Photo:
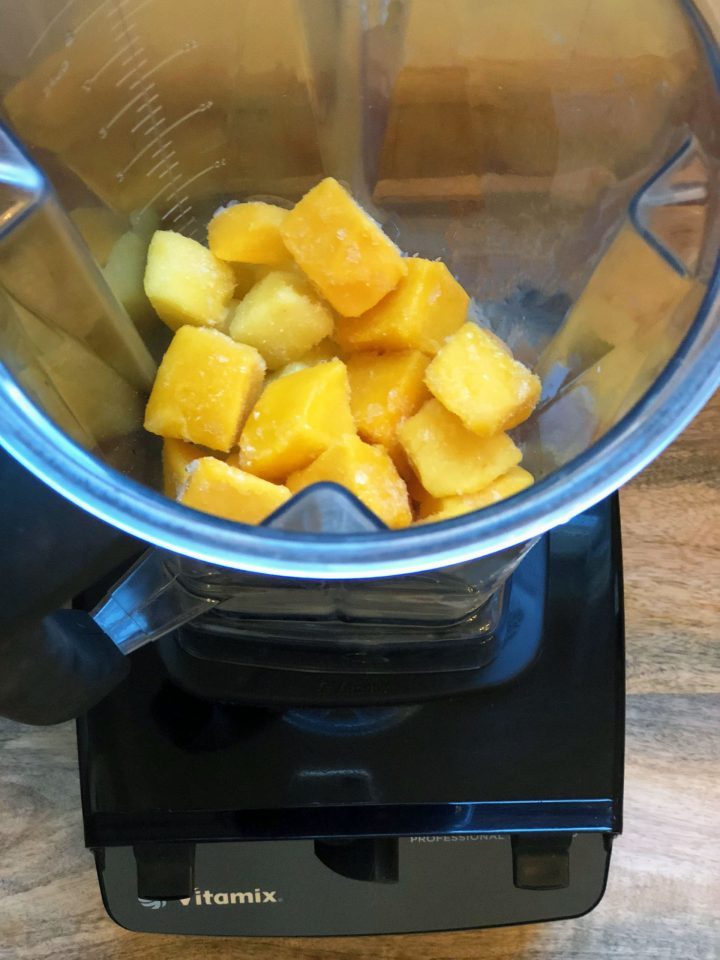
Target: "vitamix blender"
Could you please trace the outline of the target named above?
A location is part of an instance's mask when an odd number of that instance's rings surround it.
[[[75,0],[65,3],[12,2],[0,48],[0,345],[1,505],[0,710],[25,722],[50,723],[77,716],[85,829],[109,914],[126,928],[157,932],[282,935],[402,932],[524,922],[580,915],[602,897],[613,838],[621,828],[623,713],[622,575],[616,489],[655,456],[697,412],[720,380],[720,331],[717,320],[718,98],[714,34],[692,5],[668,0],[485,0],[367,2],[322,0]],[[288,206],[327,174],[341,179],[404,251],[443,260],[474,298],[474,318],[500,335],[543,378],[543,398],[533,417],[513,434],[537,483],[505,502],[452,520],[392,532],[340,487],[320,484],[298,495],[259,528],[188,510],[158,493],[159,447],[141,427],[145,400],[168,336],[144,297],[142,278],[149,237],[160,226],[203,240],[212,211],[230,199],[271,198]]]

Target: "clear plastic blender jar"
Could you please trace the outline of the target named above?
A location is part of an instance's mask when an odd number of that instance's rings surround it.
[[[693,5],[672,0],[485,0],[394,0],[274,0],[71,0],[67,2],[11,2],[0,47],[0,350],[0,412],[3,446],[31,471],[85,511],[153,546],[95,615],[102,628],[126,651],[197,617],[238,630],[260,623],[268,636],[303,622],[324,623],[312,636],[332,651],[351,631],[353,648],[381,650],[383,669],[392,669],[392,647],[443,644],[491,634],[501,610],[500,587],[538,536],[613,492],[661,451],[708,399],[720,379],[720,331],[717,318],[718,64],[714,33]],[[453,520],[390,533],[341,491],[322,488],[301,498],[275,521],[253,528],[188,510],[158,493],[156,440],[142,431],[144,402],[168,335],[145,299],[142,278],[147,243],[158,226],[203,240],[213,210],[230,199],[267,198],[289,205],[328,174],[342,180],[405,252],[443,259],[475,300],[478,321],[494,330],[544,379],[543,399],[530,421],[515,433],[537,484],[505,502]],[[292,636],[302,650],[304,626]]]

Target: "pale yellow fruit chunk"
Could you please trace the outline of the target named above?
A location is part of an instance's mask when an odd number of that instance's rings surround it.
[[[488,437],[518,425],[530,415],[539,398],[541,387],[539,379],[519,361],[514,360],[508,348],[493,334],[468,322],[442,347],[427,369],[425,380],[431,392],[448,410],[457,415],[468,429],[482,437]]]
[[[235,340],[255,347],[263,356],[271,371],[299,359],[322,340],[331,334],[333,327],[333,318],[329,309],[320,302],[307,282],[292,273],[276,271],[270,273],[250,290],[239,303],[230,322],[229,333]]]
[[[146,408],[145,429],[160,436],[184,440],[225,452],[231,449],[261,388],[266,366],[260,354],[252,347],[238,343],[216,330],[185,326],[178,330],[163,358]]]
[[[520,462],[522,455],[520,450],[504,432],[488,438],[483,438],[468,430],[458,418],[444,408],[437,400],[431,399],[413,416],[399,426],[398,437],[425,490],[435,497],[445,497],[478,492]]]
[[[193,462],[187,469],[187,480],[178,497],[179,502],[186,506],[224,518],[249,524],[258,524],[289,499],[290,493],[286,487],[268,482],[213,457],[204,457]]]
[[[161,230],[155,232],[149,246],[144,279],[145,293],[160,318],[173,330],[187,324],[197,326],[213,326],[222,322],[236,285],[236,280],[232,268],[195,240],[174,232]]]
[[[407,526],[413,520],[406,486],[384,448],[365,443],[356,436],[347,436],[326,451],[308,467],[288,476],[287,485],[293,494],[313,484],[321,482],[334,482],[348,489],[389,527],[395,529]]]

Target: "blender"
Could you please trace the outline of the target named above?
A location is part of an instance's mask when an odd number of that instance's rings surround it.
[[[281,935],[403,932],[494,925],[578,916],[600,901],[622,816],[623,650],[621,546],[615,490],[662,450],[708,399],[720,379],[720,330],[717,323],[718,63],[714,32],[693,4],[668,0],[484,0],[393,0],[208,0],[34,0],[11,4],[0,49],[0,401],[2,565],[0,712],[27,723],[53,723],[76,716],[85,831],[109,915],[130,929],[152,932]],[[404,251],[443,260],[474,298],[475,319],[501,336],[543,379],[542,403],[515,435],[537,483],[507,501],[451,520],[391,532],[347,491],[326,483],[305,490],[258,528],[188,510],[159,493],[157,439],[142,431],[143,406],[169,335],[151,309],[141,284],[147,247],[154,229],[173,229],[202,241],[213,210],[232,199],[269,199],[287,207],[328,174],[342,181]]]

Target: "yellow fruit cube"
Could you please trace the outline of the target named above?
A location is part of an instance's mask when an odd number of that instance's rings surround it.
[[[178,233],[160,230],[155,232],[149,246],[144,279],[145,293],[160,318],[173,330],[186,324],[198,326],[219,324],[222,320],[237,283],[232,268],[199,243]]]
[[[406,265],[401,253],[373,219],[357,204],[346,190],[333,178],[326,178],[308,192],[288,214],[280,229],[285,245],[301,268],[328,302],[344,317],[356,317],[368,310],[394,289],[406,272]]]
[[[285,503],[290,498],[290,492],[286,487],[268,482],[213,457],[204,457],[191,464],[187,470],[187,480],[178,497],[179,502],[186,506],[224,518],[250,524],[258,524]]]
[[[319,301],[310,287],[303,279],[291,273],[274,271],[258,282],[239,303],[230,322],[229,333],[235,340],[255,347],[263,356],[269,369],[273,370],[297,360],[333,331],[333,318],[329,308]]]
[[[194,461],[200,458],[208,456],[208,452],[202,448],[184,441],[172,438],[165,438],[163,442],[162,456],[163,478],[163,487],[165,495],[175,499],[187,480],[187,467]]]
[[[260,354],[252,347],[237,343],[217,330],[185,326],[178,330],[163,358],[146,408],[145,429],[160,436],[184,440],[226,452],[235,445],[238,435],[261,388],[266,366]]]
[[[241,263],[277,266],[289,260],[290,256],[281,236],[280,229],[288,214],[287,210],[269,203],[254,201],[231,205],[217,213],[210,222],[208,228],[208,245],[213,254],[221,260]]]
[[[335,338],[342,348],[348,352],[363,350],[388,350],[416,349],[431,355],[435,354],[448,336],[456,332],[466,320],[469,297],[443,263],[417,258],[407,258],[407,275],[394,290],[375,307],[356,319],[341,319],[337,321]]]
[[[322,482],[334,482],[347,488],[389,527],[395,529],[408,526],[412,519],[407,489],[387,452],[380,446],[373,446],[362,441],[356,436],[346,436],[338,443],[327,450],[308,467],[288,476],[287,485],[293,494],[312,484]]]
[[[530,472],[516,465],[488,486],[476,493],[435,499],[427,498],[421,505],[419,513],[422,522],[435,522],[461,515],[486,507],[509,497],[532,485],[534,478]]]
[[[481,438],[467,429],[460,420],[442,406],[437,400],[431,399],[413,416],[399,426],[398,437],[424,488],[434,497],[445,497],[477,492],[490,484],[498,477],[520,462],[522,455],[520,450],[504,432],[488,438]]]
[[[491,333],[468,322],[442,347],[427,369],[425,378],[430,391],[446,408],[459,417],[467,428],[482,437],[488,437],[518,425],[530,415],[540,396],[541,385],[539,379],[522,364],[514,359],[505,344]]]
[[[355,434],[355,426],[350,408],[349,387],[346,366],[338,358],[275,380],[268,384],[249,417],[240,438],[240,447],[236,461],[241,468],[269,480],[282,481],[292,472],[304,468],[346,434]]]
[[[397,444],[396,431],[399,423],[416,412],[429,395],[423,379],[429,359],[419,351],[403,351],[383,355],[372,352],[355,353],[349,357],[347,364],[351,393],[351,406],[359,434],[366,442],[383,444],[391,453]]]

